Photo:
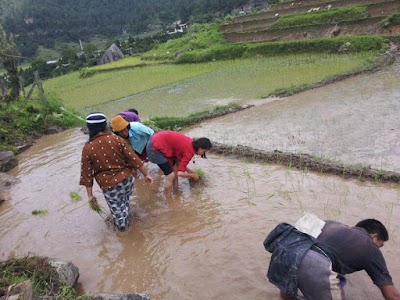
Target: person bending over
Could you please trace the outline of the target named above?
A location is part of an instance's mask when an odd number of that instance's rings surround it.
[[[308,230],[301,231],[291,225],[284,223],[279,224],[275,229],[270,232],[264,242],[265,249],[272,253],[267,275],[268,279],[281,290],[281,298],[288,300],[297,299],[297,290],[300,289],[306,299],[312,300],[345,299],[344,286],[346,282],[344,275],[358,271],[365,270],[380,290],[385,300],[400,300],[400,293],[394,285],[387,269],[385,261],[380,249],[389,238],[386,228],[380,221],[373,219],[366,219],[358,222],[354,228],[334,221],[322,221],[321,230],[312,236],[306,233],[312,232]]]
[[[200,156],[206,159],[206,152],[211,149],[212,145],[210,140],[204,137],[194,140],[191,138],[178,132],[170,131],[161,131],[153,135],[146,146],[148,158],[150,161],[158,165],[166,177],[164,189],[166,196],[170,196],[172,192],[172,187],[174,182],[177,182],[178,177],[185,177],[196,181],[200,178],[195,172],[188,168],[188,164],[195,154]],[[177,163],[178,165],[176,175],[173,166]]]
[[[114,133],[120,136],[129,141],[131,147],[135,152],[143,161],[147,161],[146,146],[150,138],[154,133],[153,129],[138,122],[129,122],[125,120],[122,116],[118,115],[111,119],[111,125]]]

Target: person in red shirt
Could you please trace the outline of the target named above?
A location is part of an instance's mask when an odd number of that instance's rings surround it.
[[[130,208],[130,199],[133,190],[134,178],[132,175],[132,169],[139,169],[143,174],[147,183],[151,185],[153,181],[140,158],[134,152],[126,141],[121,137],[115,135],[106,129],[107,125],[107,120],[105,115],[101,113],[91,113],[86,118],[86,124],[89,130],[89,140],[84,146],[82,151],[80,184],[86,187],[89,203],[94,202],[93,191],[93,184],[95,179],[101,188],[114,220],[114,224],[119,231],[124,231],[128,229],[130,218],[129,212]]]
[[[188,164],[195,154],[200,156],[206,158],[205,153],[212,148],[211,141],[207,138],[203,137],[195,140],[178,132],[170,131],[161,131],[153,135],[147,144],[146,148],[149,161],[150,161],[158,165],[166,177],[165,182],[165,193],[167,196],[171,195],[174,181],[177,182],[177,177],[185,177],[196,181],[200,178],[196,173],[187,167]],[[173,166],[177,163],[178,165],[176,175]]]

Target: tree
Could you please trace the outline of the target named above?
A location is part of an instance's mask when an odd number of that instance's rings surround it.
[[[62,57],[61,60],[63,64],[74,64],[78,59],[78,57],[75,51],[71,49],[67,48],[69,49],[64,49],[61,54]]]
[[[11,88],[10,93],[7,100],[10,102],[16,100],[19,95],[19,82],[17,64],[17,59],[20,55],[19,51],[14,41],[14,37],[10,33],[9,37],[0,25],[0,62],[6,71],[7,75],[7,79],[10,83]]]
[[[96,45],[95,45],[91,43],[88,43],[84,45],[84,53],[87,59],[89,59],[93,57],[95,53],[95,51],[97,51],[98,50]]]

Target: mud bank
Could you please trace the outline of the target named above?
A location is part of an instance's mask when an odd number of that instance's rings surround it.
[[[335,162],[325,159],[316,157],[309,154],[284,152],[276,150],[270,152],[251,148],[243,145],[231,146],[213,142],[213,148],[210,150],[214,153],[227,156],[231,156],[242,159],[245,159],[254,163],[265,163],[282,165],[286,167],[299,169],[300,170],[311,171],[320,173],[336,175],[346,179],[353,178],[363,181],[367,181],[391,183],[400,183],[400,173],[375,169],[365,165],[349,165],[339,162]]]

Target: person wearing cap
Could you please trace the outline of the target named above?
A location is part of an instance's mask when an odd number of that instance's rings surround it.
[[[210,139],[203,137],[195,140],[178,132],[170,131],[161,131],[153,135],[148,142],[146,147],[148,158],[150,161],[158,165],[166,177],[164,189],[167,196],[171,195],[173,183],[176,182],[178,177],[185,177],[196,181],[200,178],[196,173],[187,167],[188,164],[195,154],[200,156],[206,159],[206,152],[211,149],[212,145]],[[175,175],[174,168],[175,163],[179,164]]]
[[[103,194],[111,212],[116,228],[120,231],[124,231],[128,229],[130,218],[130,199],[134,185],[134,178],[131,171],[134,168],[139,169],[143,174],[147,183],[152,186],[153,180],[146,169],[142,161],[134,152],[128,144],[123,138],[113,134],[107,129],[107,120],[105,115],[101,113],[91,113],[86,118],[86,122],[89,132],[89,140],[84,146],[82,151],[80,184],[86,187],[89,203],[95,199],[93,195],[93,184],[95,179],[102,190]]]
[[[111,126],[114,133],[120,136],[129,141],[130,145],[137,155],[143,160],[147,159],[146,151],[146,147],[147,143],[152,135],[154,134],[154,130],[138,122],[129,122],[125,120],[122,116],[118,115],[111,119]]]

